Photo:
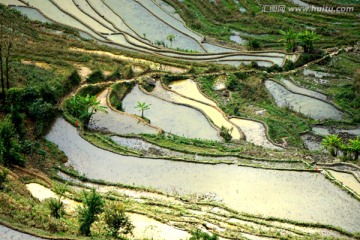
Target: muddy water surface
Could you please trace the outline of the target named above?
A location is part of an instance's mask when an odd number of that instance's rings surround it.
[[[75,169],[91,178],[123,183],[137,186],[141,185],[158,189],[169,192],[190,193],[204,193],[213,192],[228,206],[239,211],[302,221],[317,222],[339,226],[350,231],[358,231],[360,227],[360,203],[345,192],[327,180],[320,174],[301,172],[279,171],[248,168],[222,164],[212,165],[198,164],[122,156],[99,149],[82,139],[78,134],[75,128],[62,119],[58,119],[46,138],[59,146],[69,158],[68,164],[72,165]]]
[[[337,180],[343,183],[343,184],[351,189],[359,195],[360,195],[360,182],[356,180],[354,176],[350,174],[346,173],[329,170],[328,170]]]
[[[322,94],[318,92],[309,90],[305,88],[300,87],[296,85],[290,81],[285,79],[281,79],[282,83],[286,86],[286,88],[292,91],[293,92],[309,96],[315,97],[315,98],[323,100],[327,100],[327,99],[326,95]]]
[[[214,102],[207,98],[202,94],[198,88],[197,84],[193,80],[189,79],[185,80],[177,81],[172,82],[169,86],[170,89],[180,94],[198,101],[214,106],[216,106],[215,102]]]
[[[231,133],[233,139],[240,139],[242,134],[236,127],[235,125],[228,121],[228,120],[225,116],[225,114],[218,109],[213,106],[208,105],[179,95],[175,93],[164,89],[159,81],[158,81],[154,90],[150,93],[151,95],[166,101],[172,102],[180,104],[185,104],[193,107],[200,110],[206,114],[209,119],[219,128],[223,126],[229,129],[233,129]]]
[[[143,121],[140,120],[134,116],[129,115],[124,113],[114,111],[110,108],[107,108],[105,112],[98,111],[91,117],[89,125],[89,129],[108,131],[119,134],[132,134],[132,133],[136,134],[143,133],[156,134],[161,130],[147,124]],[[108,93],[107,89],[98,95],[97,99],[100,103],[101,106],[107,106],[106,98]]]
[[[266,129],[264,125],[262,123],[250,120],[237,118],[231,118],[230,121],[238,126],[244,133],[246,137],[246,141],[253,143],[256,145],[262,146],[266,148],[276,149],[280,150],[283,149],[273,144],[267,137],[266,133]]]
[[[132,114],[141,115],[141,112],[136,108],[137,102],[144,102],[150,105],[150,109],[145,111],[144,116],[150,120],[152,125],[159,127],[166,132],[191,138],[198,138],[212,140],[221,140],[216,129],[212,126],[203,114],[199,111],[186,106],[174,104],[144,93],[136,86],[123,100],[122,104],[125,111]]]
[[[306,96],[299,94],[293,93],[281,85],[273,81],[265,80],[265,85],[270,93],[274,98],[277,105],[281,107],[288,107],[294,111],[302,113],[312,118],[317,119],[328,119],[341,120],[343,115],[344,114],[332,105],[328,103]]]

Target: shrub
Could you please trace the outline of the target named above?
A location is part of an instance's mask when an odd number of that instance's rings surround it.
[[[101,86],[97,85],[88,85],[88,86],[81,88],[77,93],[78,96],[82,96],[85,97],[87,95],[96,95],[102,91],[104,88],[105,90],[105,86],[99,85]]]
[[[72,85],[70,86],[74,86],[72,87],[79,85],[81,81],[81,77],[80,76],[76,70],[74,70],[71,75],[70,75],[68,79],[70,84]]]
[[[259,68],[259,66],[257,62],[255,61],[251,61],[251,64],[250,64],[252,68]]]
[[[58,219],[58,218],[62,217],[65,213],[63,201],[62,203],[61,198],[55,199],[57,198],[49,198],[47,202],[49,208],[52,216]]]
[[[216,235],[211,235],[207,233],[200,231],[202,230],[197,229],[197,230],[191,232],[191,236],[189,240],[217,240],[220,238]]]
[[[97,70],[93,72],[88,76],[88,77],[86,81],[89,83],[94,83],[103,82],[105,79],[105,77],[102,71],[101,70]]]
[[[311,53],[313,54],[307,53],[301,53],[300,57],[299,58],[295,63],[295,67],[299,67],[304,65],[310,62],[320,58],[323,57],[324,53],[322,52],[319,52],[315,53]]]
[[[250,76],[246,73],[242,72],[235,72],[234,74],[237,79],[244,80],[248,78]]]
[[[3,189],[3,184],[5,183],[7,176],[9,172],[5,169],[1,171],[0,174],[0,190]]]
[[[116,84],[113,88],[111,93],[110,96],[110,101],[111,105],[115,107],[117,110],[124,111],[124,110],[122,107],[122,101],[126,95],[130,92],[135,85],[135,82],[124,82],[122,83]]]
[[[229,90],[233,91],[240,90],[238,89],[239,87],[239,82],[235,77],[235,76],[231,74],[228,78],[228,81],[226,82],[226,86]]]
[[[270,73],[273,72],[281,72],[283,71],[282,67],[278,66],[280,65],[274,64],[270,67],[268,67],[267,66],[266,71]]]
[[[122,72],[123,78],[128,79],[130,79],[134,77],[134,73],[132,68],[131,65],[127,65],[122,68]]]
[[[10,117],[11,121],[14,125],[16,133],[17,133],[20,138],[20,139],[24,139],[26,134],[26,130],[24,122],[24,115],[20,113],[19,108],[16,106],[12,106],[11,111]]]
[[[234,128],[231,128],[229,129],[223,126],[222,125],[220,131],[220,135],[226,142],[230,142],[232,138],[231,133],[233,129]]]
[[[122,78],[122,74],[120,70],[118,69],[116,69],[113,73],[106,78],[106,81],[113,81],[118,80]]]
[[[23,166],[25,162],[24,158],[21,152],[22,151],[20,143],[14,127],[9,118],[7,116],[0,124],[0,163],[4,164],[5,166],[15,164],[13,165],[18,165]]]
[[[132,234],[132,231],[134,227],[129,218],[125,213],[125,209],[124,205],[114,202],[116,203],[111,203],[106,207],[105,212],[104,219],[105,217],[105,222],[107,225],[109,235],[113,236],[114,237],[118,237],[120,233],[121,234],[127,235],[128,234]]]
[[[286,71],[294,70],[295,69],[295,65],[294,62],[290,61],[291,60],[286,60],[286,61],[283,67],[283,70]]]
[[[104,203],[101,196],[97,193],[96,192],[94,188],[90,193],[84,192],[83,202],[83,206],[78,208],[78,218],[80,225],[79,231],[81,235],[88,236],[90,236],[91,232],[90,228],[91,228],[92,223],[96,221],[99,217],[97,215],[104,211],[103,210]]]
[[[259,40],[255,39],[252,39],[248,41],[247,46],[249,50],[259,50],[263,47],[262,46]]]
[[[40,135],[44,132],[46,128],[49,124],[55,117],[57,114],[57,110],[52,104],[47,102],[42,99],[37,99],[30,105],[28,110],[30,118],[32,118],[35,122],[35,134]]]

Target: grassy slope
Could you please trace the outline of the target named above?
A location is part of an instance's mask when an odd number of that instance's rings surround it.
[[[221,1],[221,3],[217,3],[209,1],[189,0],[183,2],[172,0],[164,0],[168,3],[177,8],[179,13],[191,28],[205,35],[228,41],[230,36],[232,35],[231,30],[236,30],[257,35],[258,34],[268,34],[264,36],[252,36],[251,38],[257,38],[268,46],[279,47],[278,40],[280,36],[277,30],[281,29],[286,30],[293,27],[297,31],[303,31],[306,26],[315,27],[317,32],[321,37],[321,43],[328,46],[345,45],[356,42],[360,35],[360,30],[354,24],[357,20],[356,14],[360,11],[357,6],[354,13],[343,15],[334,15],[318,13],[302,12],[290,13],[292,12],[278,13],[262,12],[259,4],[255,0],[240,1],[241,5],[247,9],[247,13],[240,13],[237,4],[232,1]],[[260,3],[264,5],[279,5],[294,6],[287,1],[261,0]],[[324,1],[318,1],[320,6],[323,6]],[[245,35],[244,38],[249,38]]]

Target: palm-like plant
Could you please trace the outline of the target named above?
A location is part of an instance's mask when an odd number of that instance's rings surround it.
[[[354,155],[354,159],[355,161],[359,159],[360,149],[360,138],[358,137],[355,139],[353,139],[349,140],[348,144],[348,148],[350,152],[352,152]]]
[[[320,39],[316,32],[312,31],[305,30],[304,32],[300,33],[298,37],[300,41],[301,46],[305,47],[304,48],[304,52],[309,53],[313,52],[314,50],[314,42]]]
[[[144,111],[148,110],[150,109],[150,105],[152,104],[147,104],[144,102],[137,102],[137,105],[134,107],[140,110],[138,111],[141,111],[141,117],[144,118]]]
[[[294,32],[295,31],[291,28],[286,31],[280,30],[279,33],[284,37],[278,41],[281,42],[285,42],[286,46],[286,51],[289,52],[295,52],[297,42],[299,34]]]
[[[329,135],[322,140],[321,145],[325,147],[325,149],[327,149],[332,156],[337,156],[339,150],[342,144],[342,139],[337,136],[339,135]]]
[[[166,38],[169,42],[170,40],[171,46],[172,48],[172,44],[175,39],[175,36],[173,34],[169,34]]]

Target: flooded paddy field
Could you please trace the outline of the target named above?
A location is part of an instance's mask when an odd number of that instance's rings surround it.
[[[109,131],[109,132],[121,134],[138,134],[142,133],[157,134],[161,129],[155,127],[150,125],[143,121],[141,119],[119,111],[115,111],[111,108],[107,108],[106,112],[97,111],[91,118],[89,124],[89,128],[95,130]],[[108,90],[104,90],[103,92],[98,95],[97,100],[100,101],[101,106],[107,106],[106,97],[107,99]]]
[[[149,119],[152,125],[156,126],[162,129],[166,132],[191,138],[199,138],[211,140],[221,140],[217,130],[210,123],[203,114],[199,111],[186,106],[179,105],[165,101],[156,97],[143,93],[136,85],[131,92],[123,99],[122,104],[125,112],[132,114],[141,115],[138,109],[135,108],[138,102],[145,102],[150,105],[150,109],[144,112],[145,117]]]
[[[277,105],[281,107],[288,107],[292,110],[303,114],[315,119],[326,119],[341,120],[343,116],[342,112],[329,103],[307,96],[300,94],[291,92],[280,84],[270,80],[266,80],[265,85],[267,89],[274,98]]]
[[[131,185],[151,187],[168,192],[175,192],[183,194],[192,193],[204,193],[213,192],[227,206],[239,211],[308,222],[318,222],[341,227],[349,231],[356,232],[360,227],[360,203],[338,187],[327,180],[323,175],[305,172],[279,171],[250,168],[222,164],[214,165],[198,164],[132,157],[118,155],[99,149],[82,139],[78,134],[76,129],[62,119],[58,119],[46,138],[59,146],[69,158],[68,164],[73,166],[76,170],[90,178],[122,183]]]
[[[242,139],[243,135],[242,132],[233,124],[229,121],[223,112],[219,109],[213,106],[197,101],[184,97],[174,92],[166,90],[159,81],[156,82],[156,86],[153,91],[149,93],[152,96],[165,101],[190,106],[203,112],[219,129],[223,126],[228,129],[232,129],[231,134],[234,140]]]

